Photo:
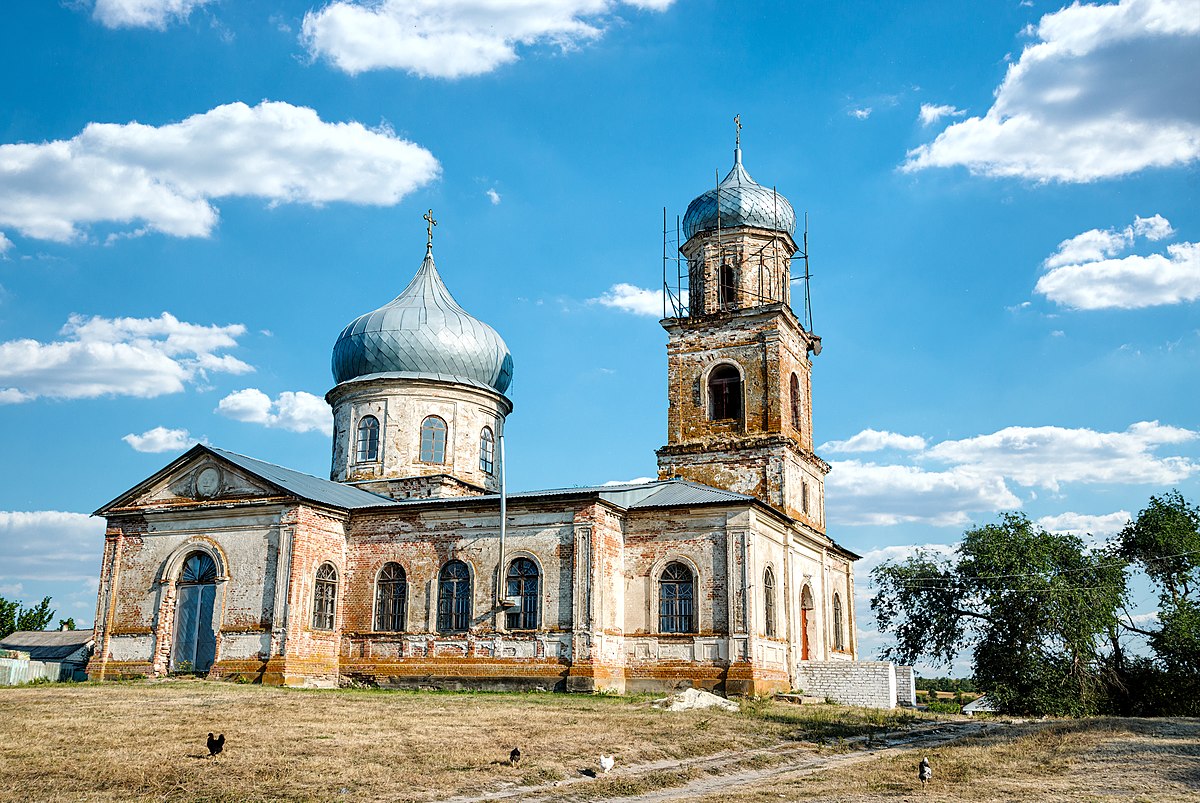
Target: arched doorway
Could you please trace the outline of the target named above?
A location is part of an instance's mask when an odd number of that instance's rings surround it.
[[[814,607],[813,596],[810,585],[805,584],[801,593],[800,626],[800,660],[810,660],[810,645],[809,634],[810,624],[814,617]]]
[[[203,552],[195,552],[186,557],[177,585],[174,644],[171,655],[172,671],[207,673],[215,660],[216,640],[214,625],[214,608],[216,593],[217,567],[212,557]]]

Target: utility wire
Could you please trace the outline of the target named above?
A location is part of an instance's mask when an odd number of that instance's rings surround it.
[[[1043,578],[1076,572],[1129,564],[1131,562],[1122,560],[1096,564],[1090,566],[1050,572],[1036,572],[1021,574],[1008,574],[981,576],[973,577],[972,580],[986,580],[1009,579],[1028,577],[1034,577]],[[1152,563],[1195,554],[1200,554],[1200,550],[1192,550],[1183,552],[1134,562],[1140,563]],[[908,578],[904,582],[936,581],[946,579],[941,576],[924,576]]]

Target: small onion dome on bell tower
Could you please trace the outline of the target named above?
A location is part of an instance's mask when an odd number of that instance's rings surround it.
[[[405,372],[482,384],[503,394],[512,381],[513,359],[503,339],[492,327],[469,314],[453,298],[435,268],[431,244],[416,275],[399,296],[387,304],[357,318],[344,328],[333,348],[332,369],[335,381],[340,383],[375,374]]]
[[[744,226],[783,232],[794,238],[796,225],[796,215],[790,202],[782,195],[754,181],[743,167],[740,144],[734,150],[734,165],[718,186],[703,193],[689,204],[682,222],[684,238],[689,239],[699,233],[717,229],[719,224],[722,229]]]

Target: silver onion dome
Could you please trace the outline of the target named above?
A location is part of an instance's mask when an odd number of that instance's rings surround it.
[[[734,150],[734,166],[718,186],[703,193],[689,204],[682,223],[684,236],[687,240],[699,232],[718,229],[718,219],[721,228],[747,226],[785,232],[794,237],[796,222],[795,212],[787,199],[770,188],[762,186],[752,179],[742,164],[740,146]]]
[[[414,278],[398,297],[382,307],[357,318],[344,328],[333,347],[332,370],[337,383],[376,374],[405,374],[483,385],[504,394],[512,381],[513,359],[502,338],[492,327],[470,315],[456,303],[438,274],[430,247]]]

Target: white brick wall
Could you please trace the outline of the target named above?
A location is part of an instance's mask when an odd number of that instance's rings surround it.
[[[800,661],[798,665],[798,685],[806,695],[831,698],[840,704],[879,708],[894,708],[897,704],[897,667],[889,662]]]
[[[897,702],[900,706],[915,707],[916,703],[915,692],[915,673],[913,667],[896,665]]]

